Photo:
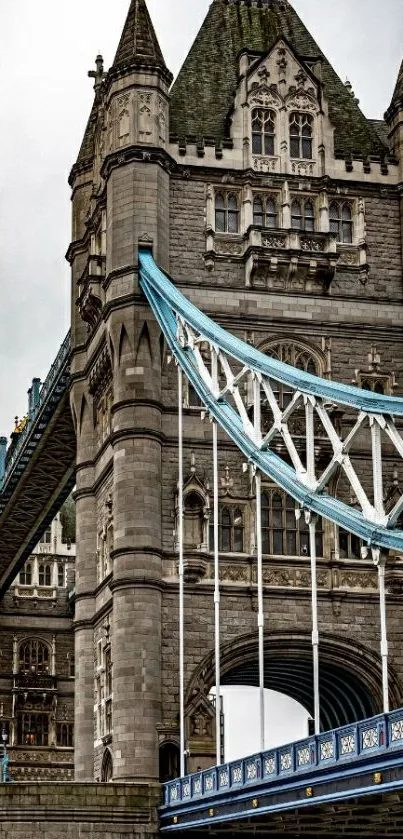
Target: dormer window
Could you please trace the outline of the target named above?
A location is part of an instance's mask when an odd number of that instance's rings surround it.
[[[313,157],[313,118],[310,114],[291,113],[289,118],[290,132],[290,157],[296,159],[306,159],[311,160]]]
[[[330,233],[334,234],[339,242],[350,244],[353,242],[353,229],[352,212],[350,204],[346,202],[333,201],[330,205],[329,209],[330,229]]]
[[[229,233],[238,233],[239,229],[239,206],[237,194],[229,193],[218,193],[215,198],[215,226],[216,232]]]
[[[267,109],[254,109],[252,112],[252,153],[256,155],[262,155],[273,156],[275,153],[275,113]]]
[[[267,197],[255,196],[253,204],[253,225],[273,229],[277,227],[277,211],[275,199],[271,196]]]
[[[292,229],[301,230],[308,232],[313,232],[315,227],[315,214],[314,205],[311,200],[304,200],[296,199],[292,201],[291,210],[291,223]]]

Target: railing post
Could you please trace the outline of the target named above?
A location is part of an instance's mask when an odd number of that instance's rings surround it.
[[[1,489],[4,481],[5,471],[6,460],[7,444],[7,437],[0,437],[0,489]]]
[[[39,378],[35,378],[32,380],[32,384],[28,391],[28,419],[32,420],[36,412],[40,399],[40,386],[41,382]]]
[[[178,496],[178,531],[179,553],[179,695],[180,737],[180,776],[184,778],[185,772],[185,737],[184,714],[184,560],[183,527],[183,416],[182,401],[183,397],[182,372],[180,365],[178,363],[178,445],[179,467]]]

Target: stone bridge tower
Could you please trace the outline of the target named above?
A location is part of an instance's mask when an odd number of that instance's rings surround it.
[[[322,376],[389,394],[402,392],[403,338],[402,210],[401,75],[385,121],[366,119],[350,86],[343,84],[287,0],[214,0],[173,87],[144,0],[132,0],[114,63],[106,73],[100,55],[92,74],[96,95],[80,151],[70,179],[73,195],[73,239],[68,255],[72,268],[72,412],[77,434],[76,737],[76,780],[154,781],[175,772],[178,746],[177,383],[174,366],[167,363],[162,336],[138,287],[138,244],[152,246],[154,257],[193,302],[227,328],[266,353]],[[362,560],[359,540],[323,520],[317,531],[322,727],[332,728],[382,710],[377,575],[369,560]],[[210,424],[201,422],[197,395],[184,383],[186,599],[186,727],[191,769],[214,762],[214,711],[208,696],[214,681],[213,562],[211,532],[212,449]],[[312,714],[309,542],[303,520],[296,524],[293,500],[264,480],[262,498],[266,629],[266,684],[297,699]],[[256,549],[253,488],[235,447],[222,436],[219,449],[222,684],[257,684]],[[400,594],[403,589],[401,558],[388,559],[391,706],[403,703],[403,659],[400,640]],[[403,481],[391,459],[385,485],[385,505],[403,490]],[[370,446],[363,437],[354,457],[364,461],[371,484]],[[337,419],[346,436],[352,421],[347,411]],[[342,500],[352,501],[338,477],[334,490]],[[296,416],[293,430],[298,448],[304,447]],[[277,397],[284,407],[290,395],[284,387]],[[325,440],[316,453],[326,459]]]
[[[133,0],[112,68],[105,74],[101,56],[96,61],[94,103],[79,156],[70,176],[73,193],[73,242],[69,250],[73,280],[73,369],[72,410],[77,433],[77,514],[80,546],[77,569],[76,634],[76,780],[107,779],[112,771],[111,728],[113,694],[113,778],[128,781],[139,775],[150,779],[158,777],[157,725],[161,719],[161,373],[162,349],[160,334],[138,289],[137,254],[139,241],[152,245],[160,264],[169,269],[169,172],[166,149],[169,132],[169,88],[172,78],[167,69],[144,1]],[[94,732],[94,702],[97,707]]]

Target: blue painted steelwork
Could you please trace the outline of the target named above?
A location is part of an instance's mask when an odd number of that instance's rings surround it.
[[[212,801],[213,796],[216,803],[234,793],[239,797],[249,793],[252,786],[254,795],[260,795],[260,788],[270,789],[270,785],[286,779],[298,784],[300,776],[307,772],[311,776],[329,769],[343,773],[346,767],[367,757],[375,766],[378,758],[384,759],[403,749],[403,708],[385,715],[381,715],[331,731],[212,768],[164,784],[164,803],[160,813],[165,816],[182,806]]]
[[[315,491],[302,482],[295,469],[274,452],[257,445],[246,432],[239,415],[223,394],[218,399],[200,374],[194,347],[181,341],[178,335],[178,317],[219,351],[228,355],[257,375],[268,377],[289,386],[295,391],[329,402],[351,407],[370,416],[403,417],[403,398],[387,397],[347,385],[328,381],[267,356],[229,333],[204,314],[185,298],[156,264],[149,250],[144,249],[139,252],[140,283],[175,357],[206,407],[250,462],[279,485],[302,506],[330,520],[361,538],[370,546],[403,550],[403,531],[370,519],[360,511],[321,491]]]
[[[41,438],[42,433],[50,417],[56,409],[69,384],[70,330],[65,338],[42,386],[39,379],[34,379],[28,394],[28,411],[26,424],[4,456],[4,444],[2,447],[0,439],[0,513],[6,500],[21,475]]]

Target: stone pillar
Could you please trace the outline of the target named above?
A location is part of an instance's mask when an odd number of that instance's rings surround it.
[[[94,644],[92,619],[95,611],[94,593],[97,584],[96,575],[96,499],[92,488],[94,479],[92,461],[94,454],[94,431],[92,401],[85,386],[80,382],[73,386],[72,399],[77,420],[77,464],[76,515],[77,545],[76,566],[75,628],[75,781],[92,781],[94,776]]]
[[[92,619],[94,605],[91,591],[95,586],[89,587],[85,572],[86,564],[91,565],[95,554],[90,522],[94,522],[92,531],[95,531],[95,498],[91,495],[78,497],[76,501],[77,519],[76,595],[75,612],[75,775],[76,781],[92,781],[94,776],[94,641]]]
[[[127,338],[122,341],[119,367],[114,377],[113,436],[114,470],[114,523],[113,578],[110,584],[113,594],[113,612],[111,636],[113,672],[113,778],[117,781],[130,781],[140,777],[145,779],[158,778],[158,751],[157,726],[161,721],[161,433],[161,362],[160,331],[147,308],[128,308],[125,313],[125,327]]]

